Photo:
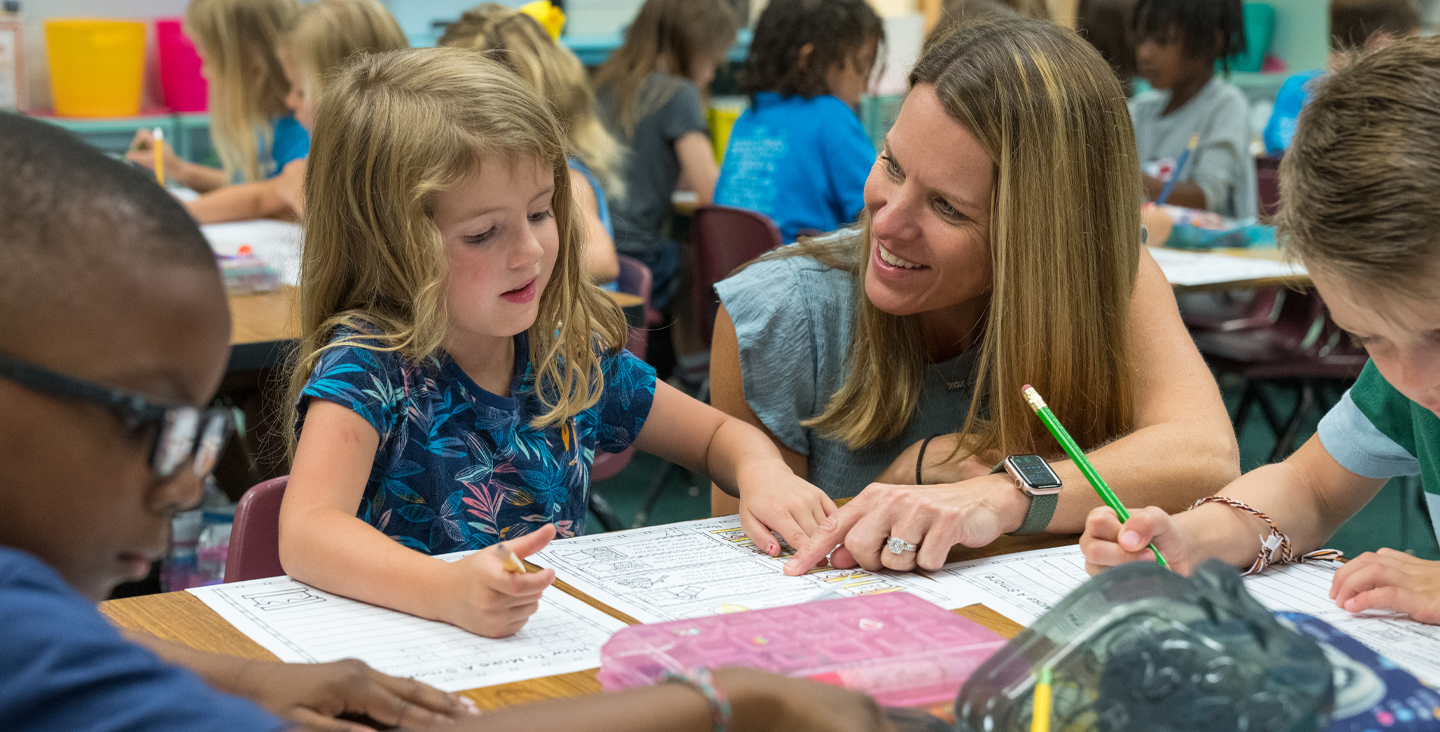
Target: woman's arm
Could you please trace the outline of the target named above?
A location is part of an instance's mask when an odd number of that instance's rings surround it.
[[[807,457],[787,447],[764,426],[745,399],[737,338],[734,326],[723,304],[718,309],[713,335],[710,369],[711,403],[716,409],[755,427],[772,441],[784,461],[797,476],[804,478],[808,475]],[[732,515],[739,512],[739,500],[712,484],[712,516]]]
[[[289,212],[290,208],[280,196],[277,182],[279,178],[259,182],[238,184],[219,188],[183,205],[200,225],[236,221],[243,221],[278,216]]]
[[[555,577],[552,569],[517,575],[506,571],[499,545],[449,564],[400,545],[355,516],[379,445],[379,436],[371,425],[350,409],[322,399],[311,398],[280,515],[279,551],[282,564],[289,576],[325,590],[422,617],[445,621],[487,637],[505,637],[517,631],[537,608],[540,595]],[[554,526],[549,526],[504,544],[522,558],[540,549],[554,536]]]
[[[697,195],[699,204],[706,205],[713,203],[714,191],[719,172],[709,137],[698,131],[692,131],[685,134],[673,143],[681,167],[681,179],[685,185]]]
[[[614,243],[600,219],[598,201],[587,179],[580,172],[569,170],[573,198],[582,218],[585,236],[583,260],[585,270],[594,284],[605,284],[613,281],[619,277],[619,266]]]

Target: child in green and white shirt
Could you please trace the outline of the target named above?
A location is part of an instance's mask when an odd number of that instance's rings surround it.
[[[1136,511],[1123,526],[1108,508],[1092,511],[1081,544],[1091,572],[1123,562],[1151,559],[1145,545],[1152,540],[1175,569],[1186,572],[1206,559],[1216,558],[1256,571],[1320,548],[1343,522],[1369,502],[1391,476],[1421,474],[1432,516],[1440,516],[1440,238],[1440,80],[1440,38],[1404,40],[1362,59],[1319,84],[1313,101],[1302,112],[1281,172],[1283,206],[1279,223],[1283,242],[1307,267],[1336,324],[1353,334],[1372,357],[1358,381],[1321,423],[1317,434],[1284,462],[1256,469],[1185,513],[1169,516],[1156,507]],[[1336,573],[1330,596],[1345,610],[1387,609],[1403,612],[1420,621],[1440,625],[1440,565],[1389,548],[1359,556]]]

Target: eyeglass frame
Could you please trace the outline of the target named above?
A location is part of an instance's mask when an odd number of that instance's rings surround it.
[[[74,377],[0,353],[0,376],[24,388],[39,393],[81,401],[108,409],[120,417],[126,430],[132,433],[154,428],[154,433],[148,457],[152,473],[161,480],[171,480],[177,476],[185,460],[178,460],[170,471],[164,471],[159,464],[161,446],[171,425],[178,423],[178,414],[191,414],[197,421],[188,455],[193,471],[200,475],[193,462],[218,418],[224,420],[223,429],[215,445],[215,459],[222,452],[238,421],[233,407],[214,407],[203,409],[184,404],[160,404],[134,391],[101,385]],[[214,462],[212,458],[209,468],[213,468]]]

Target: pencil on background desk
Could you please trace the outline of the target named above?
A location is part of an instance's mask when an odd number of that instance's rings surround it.
[[[162,187],[165,185],[164,164],[164,137],[163,128],[155,127],[152,134],[153,138],[152,148],[154,157],[154,171],[158,182]]]
[[[1115,512],[1122,523],[1129,520],[1129,513],[1075,442],[1038,393],[1031,385],[1025,384],[1021,393],[1040,419],[1101,498],[1103,502]],[[1166,561],[1152,542],[1149,546],[1160,566],[1168,566]]]

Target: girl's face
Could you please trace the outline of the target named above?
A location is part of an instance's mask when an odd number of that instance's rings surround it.
[[[853,107],[858,107],[861,97],[868,89],[870,76],[878,53],[878,38],[872,38],[867,41],[857,54],[831,67],[826,73],[827,86],[831,94]]]
[[[282,47],[277,50],[277,57],[290,90],[284,100],[286,106],[294,113],[297,121],[309,132],[313,132],[314,122],[318,109],[318,99],[309,93],[306,77],[292,53],[287,49]]]
[[[972,134],[947,114],[931,85],[917,85],[909,94],[865,185],[865,201],[872,233],[865,279],[866,296],[882,311],[898,316],[944,310],[988,295],[990,289],[989,224],[994,164]]]
[[[1188,54],[1184,46],[1184,37],[1178,29],[1172,28],[1165,32],[1144,38],[1136,46],[1137,73],[1154,88],[1160,90],[1169,90],[1190,81],[1213,73],[1213,60]]]
[[[1440,417],[1440,291],[1432,285],[1431,294],[1400,298],[1380,304],[1382,309],[1376,309],[1376,295],[1359,293],[1340,278],[1312,267],[1311,276],[1335,323],[1355,337],[1363,346],[1387,382],[1407,398]],[[1432,265],[1432,272],[1440,273],[1440,266]],[[1440,282],[1435,276],[1428,282]]]
[[[453,335],[469,343],[490,338],[509,338],[528,329],[536,320],[540,298],[554,269],[559,247],[559,235],[552,208],[554,181],[552,169],[535,158],[508,159],[494,155],[483,158],[471,174],[435,197],[433,219],[444,240],[449,270],[445,288]]]

